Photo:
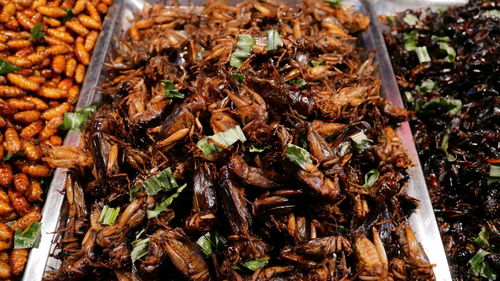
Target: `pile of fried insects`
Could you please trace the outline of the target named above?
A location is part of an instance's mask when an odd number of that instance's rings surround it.
[[[46,278],[53,280],[420,280],[434,280],[432,268],[406,220],[419,203],[405,194],[408,180],[407,169],[411,164],[394,129],[406,118],[406,112],[393,106],[379,95],[380,83],[370,55],[360,48],[357,35],[368,27],[368,17],[335,2],[307,0],[296,5],[270,0],[244,2],[234,6],[211,0],[202,6],[152,6],[136,14],[134,21],[119,43],[114,57],[108,65],[109,75],[100,92],[109,100],[91,117],[83,130],[80,146],[44,146],[45,159],[52,165],[71,169],[66,182],[66,194],[69,208],[59,247],[62,266]]]
[[[474,0],[467,5],[434,11],[429,10],[409,11],[397,15],[390,25],[391,29],[385,37],[398,81],[406,106],[414,113],[410,120],[431,197],[454,280],[495,280],[500,274],[500,97],[500,55],[500,2]]]
[[[72,129],[77,119],[74,113],[70,113],[78,99],[82,83],[105,16],[112,1],[108,0],[5,0],[0,2],[0,177],[0,280],[6,280],[22,274],[27,258],[29,249],[35,246],[40,234],[41,224],[41,209],[44,199],[44,188],[50,177],[52,169],[42,159],[41,144],[57,146],[62,144],[61,130]]]

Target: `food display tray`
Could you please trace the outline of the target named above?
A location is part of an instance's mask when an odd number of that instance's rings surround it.
[[[410,177],[407,193],[420,201],[420,206],[409,219],[409,224],[426,253],[430,263],[435,264],[434,271],[437,281],[452,281],[437,224],[411,132],[408,122],[403,122],[398,129],[398,134],[409,157],[414,165],[408,170]],[[59,268],[60,262],[55,256],[58,250],[57,245],[62,235],[58,231],[65,223],[67,216],[64,188],[66,176],[66,169],[57,168],[55,172],[47,193],[46,203],[42,211],[42,235],[38,247],[31,250],[22,281],[41,281],[46,273]],[[117,45],[119,36],[130,27],[133,14],[138,11],[142,10],[145,4],[160,1],[130,0],[115,1],[104,21],[103,30],[97,43],[77,105],[77,109],[87,105],[102,103],[101,96],[97,94],[97,86],[106,78],[106,71],[105,62],[109,59]],[[342,4],[354,6],[356,10],[369,16],[371,22],[369,28],[360,35],[361,43],[366,49],[368,53],[375,52],[375,60],[382,83],[381,96],[391,101],[397,106],[404,107],[401,98],[377,18],[378,14],[383,13],[385,9],[392,12],[403,9],[399,6],[390,6],[392,2],[404,2],[402,1],[344,0]],[[78,145],[80,138],[80,131],[70,131],[64,141],[64,145]],[[201,4],[203,0],[191,0],[190,3]],[[179,0],[180,4],[189,1]],[[289,0],[290,4],[299,1]],[[232,4],[240,1],[227,1]],[[373,8],[377,2],[377,9]],[[414,0],[414,3],[423,1]]]

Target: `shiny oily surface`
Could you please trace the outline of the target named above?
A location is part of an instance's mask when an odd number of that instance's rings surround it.
[[[352,34],[367,27],[367,18],[321,2],[302,3],[303,16],[298,23],[287,14],[297,8],[277,2],[247,2],[232,8],[212,2],[199,14],[184,9],[155,7],[139,16],[111,64],[110,76],[102,91],[112,102],[100,108],[85,130],[79,147],[57,147],[48,153],[56,164],[75,170],[66,185],[69,207],[68,226],[60,255],[63,263],[55,278],[70,279],[75,277],[128,280],[137,277],[154,279],[165,272],[176,280],[184,278],[198,280],[252,278],[263,281],[272,277],[302,280],[341,279],[344,275],[362,279],[412,276],[433,279],[432,270],[406,220],[416,202],[404,194],[409,162],[393,126],[405,118],[405,113],[379,96],[379,82],[369,59],[363,58]],[[140,188],[131,203],[129,197],[131,189],[166,167],[171,168],[176,181],[187,186],[157,218],[146,219],[146,214],[171,193],[161,193],[150,196]],[[251,18],[256,25],[242,27],[259,41],[266,42],[266,30],[275,27],[284,43],[268,54],[266,44],[258,43],[252,49],[253,56],[237,69],[229,64],[240,26]],[[246,139],[207,157],[196,144],[204,137],[236,127],[241,127]],[[208,230],[216,231],[228,241],[221,250],[215,248],[210,258],[204,258],[195,242]],[[131,264],[130,255],[131,243],[142,228],[149,240],[148,253]],[[313,157],[300,165],[291,162],[287,152],[290,144],[306,146]],[[98,222],[104,204],[123,210],[113,225],[105,225]],[[360,152],[351,137],[362,132],[372,140],[372,147]],[[177,91],[186,97],[178,99],[165,97],[165,81],[169,80],[176,87],[167,92]],[[365,175],[376,169],[380,177],[369,185]],[[236,26],[222,31],[214,19]],[[233,70],[245,76],[241,83],[235,80]],[[205,33],[189,28],[200,24]],[[196,55],[202,46],[207,52],[200,57]],[[64,153],[74,158],[56,159]],[[312,65],[312,59],[321,59],[319,65]],[[304,82],[287,82],[300,77]],[[259,270],[257,262],[268,265]],[[184,32],[192,32],[192,41]],[[310,40],[318,36],[326,41]],[[74,161],[77,155],[86,161]],[[231,13],[238,15],[232,23]],[[99,262],[107,267],[94,267]],[[272,21],[281,16],[282,22]]]

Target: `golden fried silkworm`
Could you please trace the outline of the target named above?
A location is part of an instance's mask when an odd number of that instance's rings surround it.
[[[25,157],[32,161],[36,161],[40,159],[42,155],[41,151],[38,147],[38,146],[33,143],[32,141],[26,140],[22,140],[22,147],[24,151],[24,155],[27,156]]]
[[[15,66],[22,68],[30,68],[34,63],[30,60],[28,58],[13,56],[8,56],[3,59],[3,60]]]
[[[26,163],[22,162],[19,166],[22,172],[32,177],[39,178],[43,177],[47,177],[50,175],[51,171],[49,167],[47,165],[43,164],[30,163]]]
[[[68,59],[66,64],[65,73],[67,77],[72,77],[74,74],[77,66],[77,62],[76,59],[72,58],[71,58],[69,59]]]
[[[23,98],[24,100],[29,101],[35,103],[36,107],[36,109],[41,111],[45,110],[49,108],[47,104],[42,100],[40,98],[28,96]]]
[[[35,110],[28,110],[26,111],[20,111],[13,115],[13,118],[16,122],[24,124],[29,124],[39,119],[41,114],[39,111]]]
[[[23,216],[14,222],[11,227],[14,231],[17,230],[24,230],[34,222],[36,222],[40,221],[41,217],[40,213],[36,211],[33,211]]]
[[[63,55],[57,55],[53,58],[51,67],[54,72],[59,74],[64,72],[66,67],[66,57]]]
[[[82,42],[77,41],[75,45],[75,53],[76,57],[80,63],[84,65],[88,65],[90,62],[90,55],[86,50]]]
[[[7,151],[12,154],[15,154],[21,151],[21,143],[18,134],[14,128],[8,128],[5,130],[4,137],[4,146]]]
[[[15,16],[17,20],[26,30],[30,30],[34,27],[35,23],[31,21],[31,20],[26,14],[21,11],[17,11],[19,12],[16,12]]]
[[[13,249],[11,253],[9,259],[9,265],[11,266],[12,272],[13,275],[16,276],[20,275],[23,271],[27,260],[28,253],[29,253],[27,249]]]
[[[21,130],[20,137],[25,138],[31,138],[41,132],[44,127],[44,123],[42,120],[38,120],[30,124]]]
[[[8,164],[0,164],[0,186],[4,186],[4,187],[8,186],[12,182],[13,176],[12,171],[12,167]]]
[[[20,39],[16,40],[12,40],[8,41],[6,45],[10,48],[16,50],[18,50],[28,48],[31,46],[31,42],[32,41],[23,39]]]
[[[0,98],[8,98],[24,96],[26,93],[25,91],[17,87],[10,86],[0,85]]]
[[[85,66],[81,64],[78,64],[76,68],[74,78],[77,83],[81,84],[83,82],[85,75]]]
[[[22,173],[18,173],[13,177],[13,181],[15,189],[19,192],[23,194],[25,194],[28,190],[30,187],[30,181],[26,174]]]
[[[43,86],[38,93],[38,95],[44,97],[44,98],[55,99],[59,99],[66,98],[67,96],[67,91],[63,89],[48,87]]]
[[[101,23],[97,20],[92,17],[88,16],[84,14],[80,14],[78,17],[78,19],[83,26],[90,29],[100,30],[102,27]],[[99,18],[100,20],[100,15]]]
[[[12,73],[7,73],[7,77],[11,83],[20,88],[26,90],[32,91],[36,91],[39,89],[39,85],[36,83],[20,75]]]
[[[43,21],[44,23],[45,24],[51,27],[60,27],[62,25],[60,21],[54,18],[48,17],[44,17]]]
[[[0,251],[3,251],[11,248],[12,246],[14,231],[7,225],[3,223],[0,223]]]
[[[90,31],[88,30],[86,26],[82,25],[78,19],[74,19],[67,21],[65,24],[66,27],[76,33],[81,36],[86,36],[88,35]]]
[[[75,42],[73,41],[75,41],[73,37],[69,33],[56,29],[51,28],[47,29],[47,34],[50,36],[54,37],[63,41],[70,44]]]
[[[58,132],[59,126],[63,121],[63,117],[64,116],[60,115],[50,120],[45,124],[45,126],[42,130],[39,135],[39,140],[43,141],[48,139],[56,133]]]
[[[81,12],[85,10],[87,0],[77,0],[72,10],[73,10],[73,14],[76,15],[80,14]]]
[[[33,102],[22,99],[14,99],[16,98],[7,100],[8,104],[9,104],[10,108],[17,110],[29,110],[34,109],[36,108],[36,104]]]
[[[87,52],[91,52],[93,49],[98,38],[99,33],[96,31],[92,31],[86,36],[85,40],[84,47]]]
[[[68,91],[68,95],[67,102],[71,104],[73,104],[77,102],[78,100],[79,92],[80,90],[78,85],[73,85]]]
[[[58,55],[65,54],[71,52],[71,50],[69,46],[65,44],[60,44],[62,45],[53,45],[48,48],[47,49],[46,51],[51,55]]]
[[[54,18],[61,18],[66,16],[67,14],[67,13],[63,8],[55,7],[41,6],[36,9],[42,15]]]

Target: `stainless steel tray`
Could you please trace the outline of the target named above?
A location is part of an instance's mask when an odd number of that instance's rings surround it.
[[[420,200],[421,204],[419,209],[410,217],[409,222],[418,240],[425,250],[430,262],[437,265],[433,270],[438,281],[452,281],[451,276],[435,218],[410,128],[408,123],[404,121],[398,131],[406,151],[415,165],[409,169],[410,178],[408,190],[408,194]],[[38,281],[42,279],[45,272],[56,269],[60,266],[60,261],[52,256],[56,251],[55,246],[60,237],[56,232],[65,219],[65,198],[63,193],[65,177],[65,169],[57,169],[49,189],[45,206],[42,212],[42,237],[38,248],[31,251],[22,281]],[[129,20],[134,12],[142,10],[146,2],[158,2],[160,1],[142,0],[122,0],[113,6],[109,13],[92,59],[77,107],[79,108],[94,103],[100,103],[100,96],[96,94],[96,87],[105,77],[106,71],[103,65],[107,56],[111,54],[115,43],[114,39],[130,26]],[[382,96],[388,99],[398,106],[403,106],[384,41],[376,17],[382,10],[375,10],[371,0],[344,0],[343,4],[352,5],[358,10],[370,16],[371,22],[369,29],[363,33],[362,38],[367,50],[376,52],[375,59],[379,68],[380,77],[382,81]],[[80,132],[71,132],[66,136],[64,144],[69,145],[77,145],[80,138]],[[201,4],[204,0],[193,0],[189,3]],[[237,3],[237,0],[230,0],[229,3]],[[180,3],[189,2],[180,0]],[[293,0],[287,2],[299,2]],[[387,4],[385,0],[383,5]]]

